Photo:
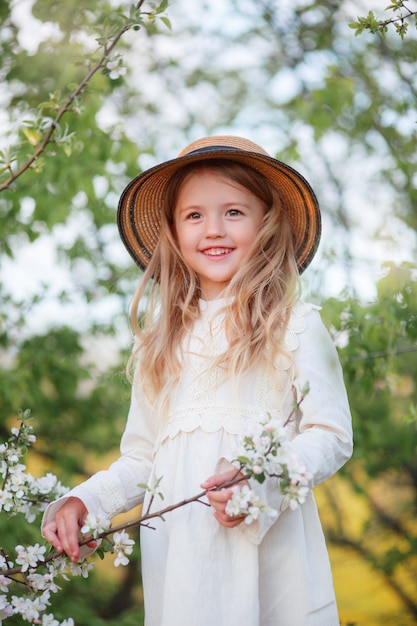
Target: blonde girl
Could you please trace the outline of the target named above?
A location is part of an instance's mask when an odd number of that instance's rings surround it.
[[[88,511],[111,517],[144,501],[147,508],[150,496],[139,486],[160,478],[166,506],[223,483],[235,473],[231,462],[243,435],[267,413],[284,422],[307,383],[311,389],[287,427],[292,452],[301,459],[312,475],[312,488],[336,472],[349,459],[352,449],[351,419],[341,370],[335,349],[315,307],[299,300],[299,273],[306,269],[316,252],[320,236],[320,214],[317,200],[308,182],[291,167],[269,156],[262,148],[243,138],[227,136],[200,139],[186,147],[179,156],[138,175],[126,188],[119,202],[118,221],[122,241],[144,274],[134,299],[131,315],[136,344],[131,357],[132,399],[119,459],[107,470],[98,473],[46,509],[42,534],[58,550],[66,552],[75,562],[88,551],[78,547],[78,532]],[[261,484],[251,485],[278,514],[274,520],[264,514],[250,524],[225,512],[231,489],[207,492],[208,507],[196,503],[176,510],[155,524],[157,530],[141,529],[141,546],[146,626],[335,626],[339,623],[327,551],[313,494],[294,512],[273,477]]]

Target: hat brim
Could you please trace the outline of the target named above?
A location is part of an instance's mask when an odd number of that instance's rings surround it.
[[[132,179],[122,193],[118,206],[117,221],[121,238],[129,253],[143,271],[148,265],[159,239],[162,206],[167,187],[173,174],[186,165],[214,159],[225,159],[248,166],[261,174],[272,183],[277,190],[293,228],[296,263],[301,274],[310,263],[317,250],[321,234],[321,219],[319,205],[315,194],[307,180],[298,172],[288,165],[267,155],[221,146],[210,146],[210,148],[189,153],[153,167]]]

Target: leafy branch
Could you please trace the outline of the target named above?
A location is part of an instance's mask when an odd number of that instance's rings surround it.
[[[385,8],[386,12],[390,10],[394,12],[394,16],[384,20],[378,20],[373,11],[369,11],[366,17],[358,17],[356,22],[349,23],[349,27],[355,30],[355,35],[358,35],[367,30],[373,34],[380,33],[385,36],[389,26],[394,26],[397,33],[403,40],[407,32],[410,20],[414,18],[415,24],[417,29],[417,12],[410,9],[407,3],[403,0],[394,0]]]
[[[107,74],[111,73],[106,68],[112,53],[125,33],[130,29],[137,30],[150,24],[158,18],[168,27],[170,27],[169,19],[160,15],[168,7],[168,0],[164,0],[150,12],[140,11],[145,0],[139,0],[136,5],[132,5],[128,17],[124,16],[123,24],[119,27],[114,27],[107,36],[96,38],[102,51],[98,59],[88,71],[82,80],[63,102],[59,102],[59,93],[56,92],[50,96],[52,102],[40,104],[40,108],[50,107],[58,110],[53,118],[41,116],[36,122],[31,124],[23,131],[29,143],[34,149],[25,162],[14,171],[13,163],[18,159],[11,148],[0,153],[0,164],[3,170],[9,171],[9,176],[0,186],[0,192],[8,189],[23,173],[32,168],[46,150],[48,145],[59,137],[59,141],[65,145],[72,137],[67,131],[61,131],[60,123],[65,114],[72,112],[79,112],[78,99],[95,74],[100,70]],[[146,15],[147,23],[143,20]]]
[[[236,471],[230,478],[219,485],[208,488],[193,496],[153,512],[150,511],[155,495],[164,498],[158,491],[162,479],[157,479],[154,486],[142,485],[151,495],[150,503],[144,515],[116,526],[111,526],[110,520],[96,519],[92,521],[87,519],[85,526],[81,530],[83,537],[79,543],[80,547],[89,544],[93,541],[105,540],[109,543],[107,551],[114,551],[114,543],[107,538],[111,535],[115,536],[132,528],[140,526],[153,527],[148,523],[154,519],[163,519],[167,513],[195,502],[209,506],[203,499],[209,492],[237,486],[242,482],[252,479],[262,484],[268,476],[279,479],[281,493],[289,497],[291,508],[295,508],[304,501],[309,489],[308,485],[311,477],[296,455],[291,454],[286,445],[288,440],[285,428],[297,413],[309,389],[308,383],[300,392],[300,398],[294,402],[291,412],[284,422],[274,419],[268,414],[253,430],[244,437],[241,451],[233,463]],[[16,582],[16,576],[26,573],[29,561],[31,573],[51,562],[66,557],[55,551],[44,557],[45,548],[36,544],[36,556],[30,556],[30,546],[27,550],[20,546],[24,564],[17,567],[9,566],[9,559],[3,555],[3,568],[0,568],[0,574]],[[28,446],[36,439],[27,423],[31,413],[27,411],[21,415],[22,424],[20,429],[14,429],[13,435],[2,451],[5,466],[13,459],[14,466],[18,467],[18,460],[26,451]],[[235,501],[232,515],[247,516],[247,523],[255,519],[261,511],[273,517],[277,514],[257,498],[255,493],[247,488],[245,495],[245,508],[241,508],[242,499],[237,510]],[[18,449],[23,434],[25,447]]]
[[[247,480],[248,476],[238,476],[239,472],[236,472],[235,478],[225,482],[218,486],[205,490],[194,496],[183,500],[152,513],[148,512],[144,515],[129,521],[94,534],[94,540],[108,539],[108,537],[121,531],[143,526],[152,529],[148,522],[155,518],[164,519],[165,514],[192,503],[197,502],[209,507],[209,505],[201,499],[210,491],[218,490],[239,484],[242,480]],[[35,569],[44,565],[58,558],[62,557],[62,553],[56,552],[52,552],[42,560],[38,560]],[[22,567],[15,567],[10,569],[0,570],[1,574],[8,577],[14,576],[22,573]],[[83,546],[91,543],[93,537],[89,536],[79,541],[79,546]]]

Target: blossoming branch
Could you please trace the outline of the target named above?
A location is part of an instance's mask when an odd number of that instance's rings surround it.
[[[245,523],[249,524],[258,519],[261,513],[275,518],[278,513],[259,497],[253,488],[255,483],[262,483],[266,480],[277,480],[281,494],[288,500],[290,508],[294,509],[304,502],[310,488],[311,476],[299,458],[291,452],[286,427],[295,414],[308,391],[308,385],[301,392],[300,397],[284,424],[279,420],[268,415],[261,417],[258,425],[245,435],[233,463],[237,472],[231,480],[211,489],[233,488],[233,495],[228,503],[226,511],[230,516],[245,516]],[[74,626],[72,617],[59,622],[52,613],[47,613],[53,594],[59,592],[59,587],[55,582],[58,577],[81,576],[86,578],[93,567],[92,562],[73,563],[65,555],[53,552],[48,554],[46,547],[37,543],[32,546],[17,545],[14,549],[16,556],[12,557],[0,546],[0,622],[12,615],[20,615],[23,620],[43,626]],[[53,474],[49,473],[40,478],[35,478],[28,472],[23,461],[28,448],[37,441],[30,423],[30,411],[25,411],[21,416],[20,428],[12,428],[9,440],[0,445],[0,475],[2,479],[0,494],[0,513],[12,516],[22,513],[29,524],[33,523],[50,502],[63,495],[68,491]],[[83,538],[79,545],[89,544],[93,538],[102,544],[98,551],[115,553],[114,566],[127,565],[135,543],[126,532],[131,527],[144,526],[150,528],[152,519],[162,518],[171,511],[196,501],[208,506],[205,499],[208,489],[187,499],[154,512],[150,510],[156,497],[163,499],[161,488],[162,476],[152,486],[141,485],[152,494],[148,509],[141,517],[112,528],[110,520],[89,514],[84,521],[81,531]],[[20,589],[19,593],[11,593],[14,587]]]

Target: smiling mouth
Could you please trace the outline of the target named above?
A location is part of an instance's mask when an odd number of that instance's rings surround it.
[[[233,251],[233,249],[231,248],[211,248],[202,251],[204,255],[209,256],[219,256],[227,254]]]

